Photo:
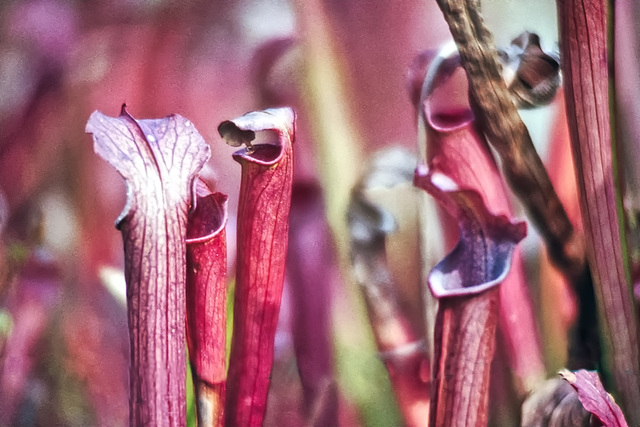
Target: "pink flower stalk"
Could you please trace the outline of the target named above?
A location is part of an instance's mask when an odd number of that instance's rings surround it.
[[[125,277],[127,284],[127,305],[131,352],[130,377],[130,426],[184,426],[186,422],[185,290],[187,217],[194,193],[194,179],[210,155],[209,148],[190,121],[178,115],[152,120],[135,120],[122,106],[121,116],[113,118],[94,111],[87,124],[86,131],[93,134],[95,151],[119,171],[127,182],[127,205],[115,224],[123,234],[125,261]]]
[[[289,214],[293,173],[292,146],[294,139],[295,115],[291,108],[280,108],[249,113],[234,120],[222,122],[218,128],[219,133],[230,145],[237,146],[244,144],[248,147],[235,152],[234,159],[242,165],[242,174],[238,215],[238,240],[236,282],[234,302],[234,324],[228,378],[226,410],[226,425],[240,427],[262,425],[269,386],[269,378],[274,356],[274,340],[278,319],[285,272],[285,262],[288,242]],[[250,145],[258,131],[276,131],[278,141],[264,144]]]
[[[426,128],[426,158],[428,163],[454,179],[458,185],[478,192],[492,213],[513,216],[513,211],[498,167],[469,104],[467,78],[455,54],[448,58],[439,57],[429,69],[419,105],[419,111]],[[512,267],[500,287],[500,326],[508,364],[514,375],[516,388],[521,398],[545,377],[545,373],[532,305],[527,287],[521,250],[516,247],[513,252]],[[442,218],[449,248],[454,245],[458,237],[455,233],[455,226],[450,216],[445,214]]]
[[[428,279],[431,291],[439,302],[435,328],[430,419],[429,426],[483,426],[487,424],[488,412],[490,369],[495,347],[495,333],[499,315],[500,295],[498,286],[509,273],[514,246],[526,235],[526,223],[515,222],[502,215],[497,216],[489,212],[481,195],[475,190],[462,188],[449,176],[445,175],[437,165],[431,170],[425,166],[418,166],[414,183],[435,197],[451,215],[458,219],[460,238],[458,244],[431,272]]]
[[[187,322],[186,327],[190,361],[196,396],[198,425],[202,427],[222,426],[224,422],[224,407],[226,384],[226,328],[227,256],[226,249],[227,196],[221,193],[212,193],[200,179],[196,186],[197,201],[195,208],[190,214],[187,231],[187,271],[186,286]]]
[[[565,85],[566,107],[574,159],[577,174],[587,251],[597,303],[602,351],[603,375],[611,380],[612,391],[617,395],[631,425],[640,425],[640,348],[636,309],[630,281],[621,205],[621,193],[616,145],[611,130],[613,117],[610,112],[607,24],[607,2],[603,0],[559,0],[558,5],[562,63]]]

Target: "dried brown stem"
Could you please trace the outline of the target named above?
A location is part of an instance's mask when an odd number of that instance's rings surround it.
[[[503,170],[511,188],[526,207],[532,220],[545,240],[551,259],[572,281],[581,275],[586,266],[584,248],[581,236],[576,233],[552,185],[541,160],[534,147],[527,129],[520,117],[511,96],[501,75],[497,52],[490,32],[485,26],[478,12],[479,6],[476,0],[437,0],[460,52],[463,66],[468,76],[475,116],[479,119],[490,142],[503,160]]]

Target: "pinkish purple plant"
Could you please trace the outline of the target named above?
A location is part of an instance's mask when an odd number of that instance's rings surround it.
[[[513,216],[513,211],[499,169],[482,132],[482,127],[476,118],[469,103],[467,77],[460,65],[458,54],[444,57],[438,56],[429,67],[420,98],[417,103],[418,115],[426,130],[424,140],[420,141],[421,149],[425,151],[427,164],[450,176],[460,187],[478,192],[492,213]],[[513,253],[512,267],[504,279],[504,285],[500,287],[500,324],[507,361],[513,373],[516,391],[523,397],[544,377],[544,369],[531,300],[527,287],[521,250],[516,247]],[[458,238],[453,221],[449,213],[442,213],[447,245],[453,247]]]
[[[135,120],[123,105],[120,117],[112,118],[95,111],[89,119],[86,130],[93,135],[96,152],[115,167],[126,180],[128,187],[127,205],[115,224],[123,234],[125,261],[125,276],[127,283],[127,300],[131,358],[130,371],[130,424],[137,426],[184,426],[186,422],[186,361],[184,345],[186,341],[185,324],[186,233],[188,212],[193,203],[195,177],[209,157],[209,149],[190,121],[177,115],[155,120]]]
[[[242,175],[238,213],[238,246],[234,311],[234,322],[228,381],[226,415],[226,424],[236,426],[260,426],[264,416],[274,352],[274,341],[283,287],[288,239],[289,217],[293,165],[292,160],[292,145],[295,138],[294,113],[289,107],[250,113],[234,120],[221,123],[218,130],[227,143],[234,146],[248,145],[236,153],[233,158],[242,165]],[[265,144],[251,145],[258,131],[275,131],[278,139]]]
[[[430,289],[439,302],[439,306],[435,329],[434,365],[430,419],[430,426],[457,426],[486,425],[488,418],[488,392],[491,362],[495,346],[495,332],[499,316],[499,286],[509,272],[514,246],[526,235],[526,224],[493,214],[488,211],[481,196],[475,191],[462,188],[450,177],[435,169],[428,169],[423,166],[416,170],[415,184],[429,192],[458,220],[460,228],[460,240],[454,250],[432,270],[429,276]]]
[[[198,425],[202,427],[223,426],[227,371],[226,373],[227,260],[226,234],[225,229],[227,218],[227,196],[221,193],[212,193],[202,181],[198,181],[196,189],[196,205],[190,214],[187,231],[187,270],[186,287],[187,323],[186,328],[190,362],[196,398]]]
[[[603,0],[560,0],[558,5],[561,34],[561,50],[565,79],[566,105],[570,134],[580,193],[580,205],[585,227],[588,259],[592,274],[599,318],[603,351],[603,374],[610,379],[632,424],[637,425],[640,421],[640,352],[637,310],[633,298],[624,228],[624,219],[621,208],[621,188],[612,129],[609,95],[609,70],[607,52],[607,2]]]

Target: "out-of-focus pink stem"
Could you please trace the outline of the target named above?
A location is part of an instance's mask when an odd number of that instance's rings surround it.
[[[249,147],[234,153],[234,159],[242,165],[242,175],[238,213],[238,246],[234,314],[234,326],[228,380],[226,411],[226,424],[233,427],[261,426],[264,415],[274,354],[274,340],[280,306],[285,270],[285,262],[287,250],[293,164],[292,159],[292,145],[294,138],[294,111],[288,107],[249,113],[232,121],[222,122],[218,129],[221,136],[231,145],[245,144]],[[250,145],[257,131],[274,131],[279,135],[276,143]]]
[[[365,184],[354,188],[348,214],[351,243],[351,261],[356,280],[360,287],[366,304],[368,317],[375,337],[380,357],[386,366],[400,410],[407,426],[414,427],[425,426],[428,419],[430,398],[429,393],[430,365],[420,327],[411,322],[411,316],[402,309],[399,289],[390,270],[386,249],[387,236],[396,229],[396,221],[392,214],[367,198]]]
[[[196,395],[198,426],[203,427],[222,427],[224,422],[224,407],[226,384],[226,279],[227,262],[225,225],[227,220],[226,195],[219,193],[212,193],[202,182],[198,182],[196,208],[189,216],[187,232],[187,284],[186,293],[187,315],[187,339]]]
[[[23,272],[18,276],[15,291],[10,294],[6,301],[7,313],[10,314],[13,322],[5,342],[0,330],[0,390],[0,426],[14,425],[18,423],[16,414],[21,403],[26,397],[30,377],[36,361],[35,355],[39,352],[37,346],[51,321],[52,313],[61,300],[60,282],[61,276],[58,266],[48,253],[44,256],[35,252],[23,267]]]
[[[293,188],[287,266],[288,283],[291,287],[293,323],[292,328],[295,353],[303,392],[305,417],[310,426],[320,426],[338,425],[338,396],[332,368],[331,311],[332,282],[336,276],[337,262],[329,227],[324,216],[324,205],[320,186],[314,182],[294,184]]]

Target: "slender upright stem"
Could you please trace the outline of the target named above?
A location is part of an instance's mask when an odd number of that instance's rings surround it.
[[[559,0],[558,5],[561,34],[561,50],[565,80],[566,106],[574,158],[580,191],[580,202],[587,244],[587,252],[592,273],[600,323],[604,368],[604,372],[611,381],[632,426],[640,424],[640,356],[636,318],[628,269],[616,158],[616,147],[613,139],[610,113],[607,24],[607,2],[603,0]]]

